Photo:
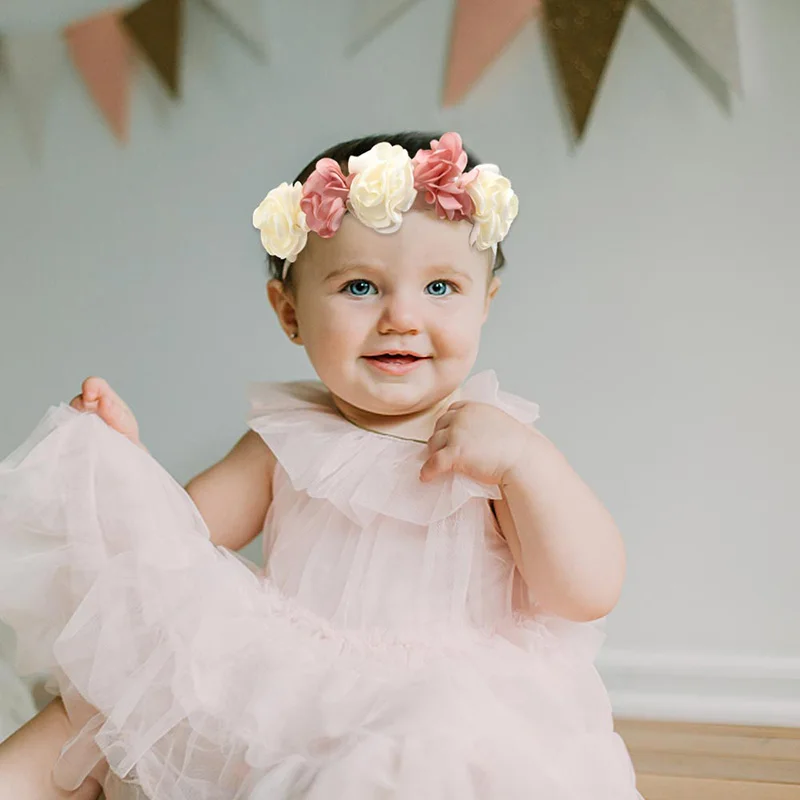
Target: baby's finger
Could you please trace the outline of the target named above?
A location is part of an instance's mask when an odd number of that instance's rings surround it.
[[[114,397],[107,394],[100,394],[96,402],[99,414],[104,417],[113,413],[115,405]]]
[[[455,452],[450,448],[445,448],[434,453],[423,465],[420,472],[420,479],[424,482],[430,481],[439,476],[453,471],[455,464]]]
[[[125,418],[126,412],[126,407],[119,397],[115,393],[111,392],[110,393],[101,395],[97,403],[97,412],[101,419],[113,428],[121,432],[126,426]]]
[[[432,454],[444,448],[447,444],[449,437],[449,433],[447,429],[442,429],[436,431],[427,442],[429,451]]]
[[[79,411],[85,411],[82,395],[77,395],[70,401],[69,406]]]
[[[449,427],[452,423],[454,418],[454,414],[451,410],[447,410],[437,419],[434,427],[434,431],[444,430]]]
[[[109,384],[104,379],[97,377],[89,377],[83,382],[82,389],[82,395],[85,403],[90,403],[97,402],[101,396],[109,394],[113,395],[114,393]]]

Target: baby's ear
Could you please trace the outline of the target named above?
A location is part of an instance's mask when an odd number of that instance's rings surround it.
[[[483,319],[483,323],[487,320],[492,300],[493,300],[499,289],[502,281],[496,275],[492,275],[487,290]]]
[[[291,294],[284,283],[276,279],[272,279],[267,284],[267,294],[269,301],[277,316],[280,324],[283,329],[289,336],[297,330],[297,321],[295,305]]]

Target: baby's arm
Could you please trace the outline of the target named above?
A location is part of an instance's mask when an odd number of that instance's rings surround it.
[[[456,402],[437,420],[434,433],[428,443],[428,456],[420,471],[420,480],[429,481],[448,472],[459,472],[487,485],[500,485],[503,497],[492,504],[497,520],[518,568],[538,605],[551,613],[577,621],[590,621],[605,616],[615,605],[619,596],[625,569],[625,556],[621,537],[611,516],[593,492],[580,478],[553,444],[536,429],[525,425],[501,409],[485,403]]]
[[[498,521],[526,583],[532,588],[538,603],[551,612],[576,621],[594,620],[607,615],[613,608],[619,597],[625,570],[625,554],[621,536],[610,514],[597,497],[571,467],[565,458],[546,437],[535,430],[529,438],[529,447],[518,468],[512,471],[502,488],[503,498],[494,504]]]
[[[191,480],[186,488],[204,519],[214,543],[232,550],[238,550],[250,542],[261,532],[272,497],[272,477],[275,466],[275,458],[259,435],[250,430],[238,442],[225,458]]]

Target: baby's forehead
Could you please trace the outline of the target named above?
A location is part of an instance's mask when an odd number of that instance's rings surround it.
[[[432,265],[457,267],[464,270],[485,271],[489,258],[485,252],[480,252],[470,245],[471,224],[465,221],[455,222],[438,218],[435,213],[425,210],[406,212],[399,230],[391,233],[381,233],[364,225],[351,215],[346,214],[338,231],[329,240],[310,233],[307,247],[300,259],[308,264],[310,269],[323,269],[342,264],[385,266],[412,270]]]

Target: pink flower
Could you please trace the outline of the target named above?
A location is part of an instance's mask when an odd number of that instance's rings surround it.
[[[468,219],[474,210],[474,204],[465,187],[475,178],[476,174],[474,170],[464,176],[463,171],[467,165],[468,157],[463,148],[461,137],[457,133],[451,132],[443,135],[440,140],[431,140],[431,150],[419,150],[413,159],[415,188],[423,192],[427,202],[434,205],[438,216],[452,220]]]
[[[308,228],[324,238],[331,238],[340,227],[342,218],[345,213],[350,184],[353,176],[345,177],[338,163],[331,158],[323,158],[318,161],[314,170],[303,185],[300,207],[305,214]]]

